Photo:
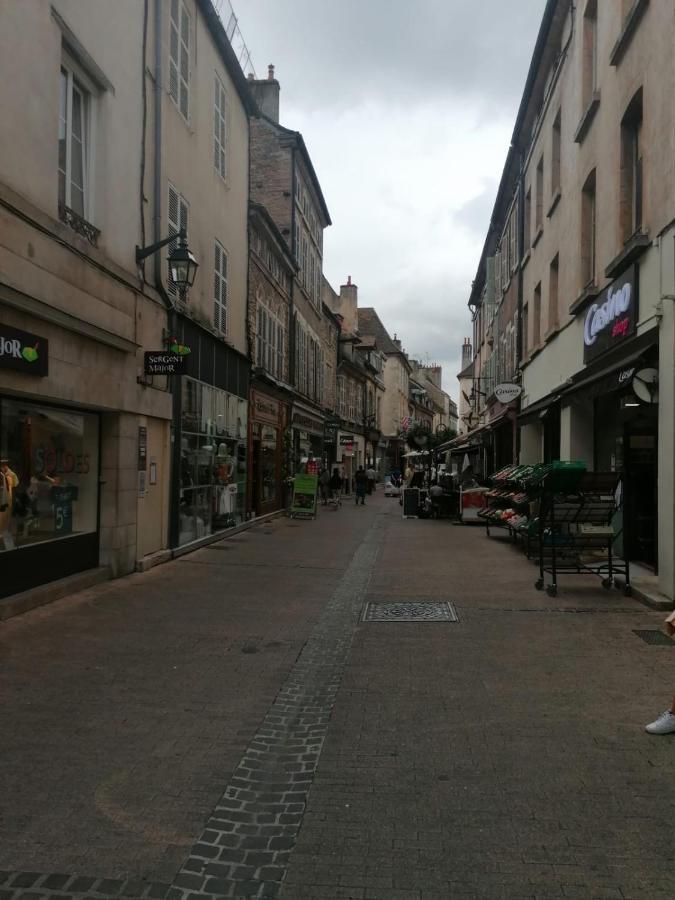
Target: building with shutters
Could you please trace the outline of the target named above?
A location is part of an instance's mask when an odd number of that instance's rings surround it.
[[[480,265],[471,295],[474,318],[474,385],[478,392],[493,382],[490,360],[496,341],[490,329],[515,281],[516,297],[505,302],[516,307],[516,350],[522,390],[517,419],[517,458],[522,462],[580,459],[592,470],[617,473],[622,483],[621,505],[615,521],[617,554],[623,553],[653,573],[651,581],[666,598],[675,599],[674,377],[673,372],[675,269],[675,178],[675,113],[671,97],[675,79],[675,7],[669,3],[629,0],[613,3],[549,0],[546,5]],[[510,208],[518,209],[516,261],[496,266],[497,251],[503,252]],[[483,428],[489,428],[488,398],[485,405]]]
[[[290,447],[289,475],[303,469],[310,460],[325,460],[325,430],[334,410],[338,324],[322,300],[323,232],[331,221],[320,184],[302,135],[281,125],[279,121],[279,83],[274,74],[274,67],[270,65],[267,79],[249,79],[248,84],[257,105],[257,111],[251,120],[251,201],[266,209],[278,232],[288,246],[297,266],[291,286],[291,304],[288,324],[289,378],[294,393],[289,416],[287,441]]]
[[[395,468],[401,468],[403,462],[402,455],[406,450],[405,433],[411,423],[411,418],[409,402],[411,365],[399,339],[395,336],[391,338],[375,309],[366,307],[358,310],[358,319],[359,333],[364,339],[373,338],[384,359],[384,365],[381,377],[384,384],[384,392],[379,413],[381,468],[388,472]]]
[[[346,283],[341,285],[337,293],[324,278],[324,300],[339,321],[340,329],[337,374],[337,427],[334,442],[335,460],[341,467],[348,484],[352,484],[355,473],[360,466],[372,466],[379,472],[382,466],[381,417],[384,392],[384,368],[385,358],[374,335],[361,334],[358,301],[358,288],[349,275]]]
[[[132,572],[139,561],[167,547],[172,400],[165,377],[144,379],[144,350],[163,349],[167,310],[151,279],[141,280],[135,261],[135,246],[153,241],[152,203],[144,201],[140,176],[145,162],[144,192],[152,192],[152,121],[143,130],[144,108],[151,114],[154,93],[150,74],[144,86],[141,73],[154,62],[149,43],[143,48],[144,4],[92,4],[82,0],[54,0],[50,3],[3,4],[0,33],[0,106],[3,111],[3,148],[0,158],[0,490],[5,502],[0,503],[0,597],[73,575],[68,591],[100,577]]]

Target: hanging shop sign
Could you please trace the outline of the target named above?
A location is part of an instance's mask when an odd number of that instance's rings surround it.
[[[522,386],[512,383],[500,383],[495,388],[494,392],[498,401],[504,405],[506,405],[519,397],[522,392]]]
[[[587,310],[584,323],[584,362],[586,363],[613,348],[635,333],[638,319],[638,292],[637,267],[633,266],[600,293],[596,300]]]
[[[292,417],[292,424],[297,428],[305,430],[314,434],[323,434],[324,426],[323,421],[315,419],[303,413],[294,410]]]
[[[256,420],[270,423],[276,425],[279,419],[279,403],[275,399],[256,391],[252,391],[251,396],[251,403],[253,416]]]
[[[149,376],[154,375],[168,375],[181,374],[184,366],[185,356],[177,353],[164,351],[147,351],[144,355],[144,367],[145,375]]]
[[[26,373],[43,377],[48,375],[48,340],[42,337],[0,324],[0,368],[13,369]]]

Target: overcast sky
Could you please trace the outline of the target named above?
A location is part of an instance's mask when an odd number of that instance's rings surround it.
[[[273,62],[281,88],[280,124],[302,132],[317,173],[334,224],[325,231],[324,273],[336,290],[349,274],[359,288],[359,306],[374,306],[391,335],[397,333],[410,355],[443,365],[445,389],[457,400],[461,342],[471,331],[467,305],[540,21],[546,0],[336,0],[231,0],[259,78],[266,77],[268,64]]]

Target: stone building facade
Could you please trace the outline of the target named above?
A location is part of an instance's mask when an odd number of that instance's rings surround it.
[[[292,308],[289,336],[291,365],[290,378],[294,391],[290,420],[293,471],[305,466],[310,459],[324,459],[325,428],[335,397],[338,325],[322,301],[323,231],[332,223],[317,175],[301,134],[283,127],[279,122],[279,83],[274,76],[274,67],[270,66],[267,79],[247,82],[260,110],[251,120],[251,197],[253,202],[264,205],[282,237],[288,244],[298,267],[292,285]]]
[[[633,2],[572,4],[567,0],[548,0],[513,134],[497,203],[515,203],[520,210],[517,281],[518,334],[517,343],[522,391],[518,421],[518,457],[522,462],[577,458],[596,471],[614,471],[622,476],[623,502],[617,521],[617,549],[656,572],[659,592],[672,600],[675,596],[675,513],[673,450],[675,380],[673,374],[675,267],[673,249],[675,126],[671,97],[675,79],[672,45],[675,38],[675,8],[672,4],[637,0]]]
[[[9,339],[21,352],[0,355],[0,449],[3,486],[11,488],[0,517],[3,595],[101,565],[113,576],[132,571],[140,559],[167,546],[171,396],[162,376],[148,384],[143,377],[143,351],[162,348],[167,309],[158,293],[138,277],[134,245],[143,243],[149,220],[140,191],[143,108],[143,6],[109,4],[96,6],[76,0],[55,0],[52,4],[32,2],[5,5],[0,32],[0,91],[3,114],[3,151],[0,157],[0,337],[5,348]]]

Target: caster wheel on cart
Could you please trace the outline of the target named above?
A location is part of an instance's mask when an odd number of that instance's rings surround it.
[[[557,587],[554,585],[549,585],[546,589],[548,596],[553,597],[557,596]]]
[[[624,586],[623,591],[624,595],[630,597],[628,596],[632,596],[632,586],[628,584]]]
[[[609,578],[604,578],[601,583],[603,588],[607,589],[605,590],[610,590],[613,586],[613,579]]]
[[[543,579],[538,579],[535,583],[534,587],[538,590],[542,590],[544,586],[544,582]]]

